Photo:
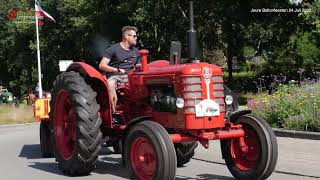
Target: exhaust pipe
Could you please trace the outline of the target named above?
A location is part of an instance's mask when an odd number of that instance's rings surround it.
[[[188,58],[190,62],[197,62],[197,52],[198,48],[197,41],[197,32],[194,28],[194,14],[193,1],[191,0],[189,0],[189,16],[190,28],[187,32],[187,36],[188,50]]]

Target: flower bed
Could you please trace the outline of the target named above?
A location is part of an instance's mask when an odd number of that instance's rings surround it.
[[[300,87],[297,85],[289,84],[291,85],[283,85],[279,87],[278,91],[271,95],[266,94],[259,94],[249,99],[247,106],[252,109],[254,114],[265,119],[269,123],[276,128],[282,128],[292,130],[300,130],[307,131],[320,132],[320,82],[310,85],[304,85]]]

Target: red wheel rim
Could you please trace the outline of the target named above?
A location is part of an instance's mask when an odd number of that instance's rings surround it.
[[[55,141],[57,149],[59,152],[63,159],[67,160],[71,159],[72,156],[74,151],[75,146],[76,134],[76,114],[72,104],[71,98],[68,92],[64,90],[60,90],[56,98],[54,114],[54,133]]]
[[[243,125],[243,129],[245,133],[245,135],[244,140],[247,147],[247,152],[243,152],[240,145],[239,140],[240,139],[233,139],[231,142],[230,150],[233,161],[238,168],[242,170],[249,170],[256,167],[258,161],[260,156],[260,145],[257,133],[253,130]]]
[[[143,137],[139,137],[134,140],[131,146],[130,153],[130,159],[132,167],[134,171],[140,180],[151,180],[156,170],[157,159],[155,151],[152,145],[147,139]]]

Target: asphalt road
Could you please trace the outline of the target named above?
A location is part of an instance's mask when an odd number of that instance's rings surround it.
[[[59,170],[53,158],[45,159],[41,158],[39,140],[39,124],[14,127],[0,127],[0,161],[0,180],[60,180],[64,179],[77,180],[85,180],[128,179],[128,175],[126,170],[121,164],[121,155],[112,154],[112,149],[105,148],[103,153],[108,155],[101,155],[96,169],[91,175],[82,177],[69,177],[62,174]],[[269,179],[281,180],[320,179],[320,141],[312,140],[306,140],[287,138],[278,138],[279,150],[279,157],[276,171],[271,175]],[[219,141],[213,141],[210,145],[209,151],[202,147],[198,147],[194,158],[184,167],[178,168],[176,180],[201,179],[206,179],[211,180],[218,179],[222,179],[226,180],[233,179],[221,157]]]

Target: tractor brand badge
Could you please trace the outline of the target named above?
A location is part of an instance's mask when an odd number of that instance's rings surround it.
[[[203,67],[202,73],[203,77],[207,79],[211,77],[212,75],[212,70],[209,68],[205,67],[204,69]]]

